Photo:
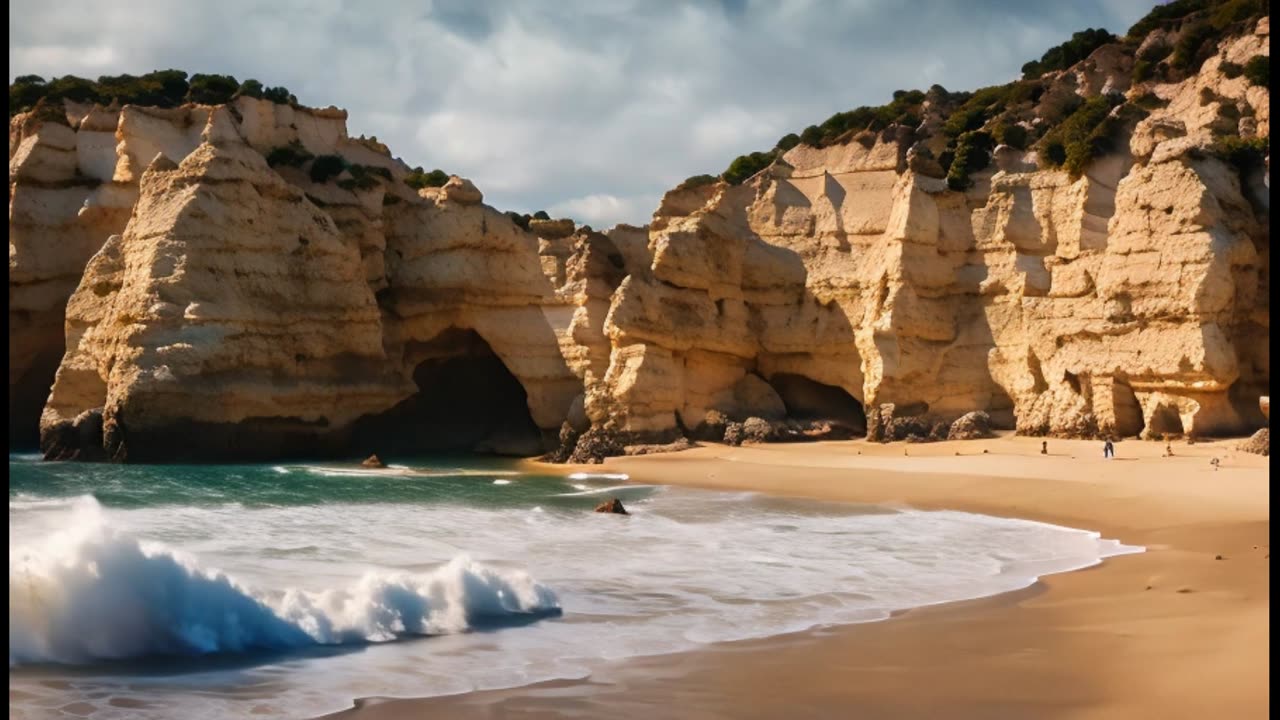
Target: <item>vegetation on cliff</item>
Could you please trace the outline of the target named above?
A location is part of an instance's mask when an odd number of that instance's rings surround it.
[[[48,81],[37,75],[18,76],[9,86],[10,116],[32,109],[42,98],[51,103],[67,100],[75,102],[125,105],[129,104],[168,108],[177,107],[187,103],[216,104],[226,103],[241,95],[268,100],[282,104],[296,104],[298,99],[283,87],[265,87],[256,78],[239,82],[231,75],[199,74],[188,75],[185,71],[170,69],[154,71],[140,76],[129,75],[101,76],[95,81],[71,75],[56,77]]]
[[[771,150],[738,156],[720,176],[695,175],[680,185],[683,189],[719,179],[735,185],[746,181],[798,143],[819,149],[858,140],[868,143],[893,124],[911,128],[916,140],[927,140],[926,114],[942,119],[938,130],[946,139],[946,146],[937,158],[951,188],[960,190],[972,185],[968,175],[989,165],[995,145],[1007,145],[1022,150],[1034,148],[1047,166],[1064,168],[1074,176],[1083,173],[1091,161],[1112,148],[1123,127],[1139,119],[1159,99],[1144,92],[1130,102],[1120,95],[1087,99],[1075,96],[1053,104],[1040,102],[1059,72],[1071,68],[1107,45],[1133,58],[1133,82],[1177,82],[1196,72],[1223,40],[1249,31],[1263,16],[1269,16],[1269,0],[1178,0],[1157,6],[1119,38],[1101,27],[1083,30],[1022,67],[1023,79],[970,92],[950,92],[936,84],[927,91],[895,90],[892,102],[882,106],[866,106],[834,114],[821,124],[808,126],[801,133],[784,136]],[[1269,86],[1269,57],[1259,55],[1243,66],[1224,62],[1223,71],[1230,77],[1246,76],[1253,85]]]

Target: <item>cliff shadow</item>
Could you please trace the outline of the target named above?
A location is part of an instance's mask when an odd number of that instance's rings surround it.
[[[11,449],[35,449],[39,447],[41,414],[50,394],[54,379],[64,354],[63,342],[60,333],[55,346],[52,341],[49,348],[37,354],[28,367],[16,381],[10,383],[9,414],[9,445]]]

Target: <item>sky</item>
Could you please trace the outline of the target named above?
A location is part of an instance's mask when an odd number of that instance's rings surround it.
[[[1155,0],[1075,0],[1066,3],[1005,0],[448,0],[360,2],[353,0],[285,0],[194,2],[163,0],[10,0],[9,76],[74,74],[89,77],[165,69],[227,74],[288,87],[305,105],[346,107],[350,135],[374,135],[411,166],[435,167],[472,179],[495,208],[530,212],[541,209],[601,228],[620,222],[645,224],[665,191],[692,174],[718,174],[739,154],[771,148],[779,137],[856,106],[885,104],[895,89],[925,89],[936,83],[955,91],[1015,80],[1022,64],[1087,27],[1103,27],[1119,35],[1153,6]]]

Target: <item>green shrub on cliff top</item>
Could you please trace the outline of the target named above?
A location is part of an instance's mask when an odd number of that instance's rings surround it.
[[[187,72],[170,69],[154,71],[141,76],[128,75],[102,76],[95,81],[70,75],[55,78],[47,82],[38,76],[30,75],[17,77],[10,85],[10,115],[29,110],[43,97],[53,103],[68,100],[73,102],[149,106],[168,108],[177,107],[189,102],[216,104],[228,102],[240,95],[270,100],[277,103],[296,103],[296,98],[284,87],[265,88],[254,78],[238,84],[233,77],[224,75],[192,75],[189,83]]]
[[[261,82],[255,79],[247,79],[240,84],[236,94],[238,96],[244,96],[261,99],[263,95],[264,88]]]
[[[1023,79],[1036,79],[1045,73],[1065,69],[1086,58],[1098,48],[1108,43],[1114,42],[1118,39],[1104,28],[1090,28],[1073,34],[1070,40],[1050,49],[1038,60],[1030,61],[1022,66]]]
[[[1041,141],[1042,156],[1050,165],[1061,166],[1073,177],[1079,177],[1092,160],[1113,149],[1117,131],[1129,117],[1123,114],[1112,115],[1112,109],[1124,101],[1115,95],[1092,98],[1083,103],[1059,125],[1046,134]],[[1134,106],[1125,106],[1136,112],[1144,112]]]
[[[191,102],[210,105],[223,104],[230,102],[240,88],[240,84],[233,76],[213,74],[195,74],[190,77],[187,99]]]
[[[413,169],[406,177],[404,181],[406,185],[414,189],[421,189],[427,187],[441,187],[447,183],[449,179],[449,174],[439,169],[432,170],[431,172],[425,172],[423,168],[420,166]]]
[[[725,181],[732,185],[739,185],[771,164],[777,156],[775,150],[767,153],[756,152],[738,157],[731,163],[722,176]]]
[[[702,174],[689,177],[679,184],[675,190],[686,190],[715,183],[720,179],[716,176],[706,174]]]
[[[38,101],[46,95],[47,91],[45,80],[39,76],[33,75],[18,76],[9,87],[9,108],[11,117],[19,112],[23,112],[35,106]]]

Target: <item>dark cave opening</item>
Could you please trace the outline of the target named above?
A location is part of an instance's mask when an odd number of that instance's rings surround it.
[[[769,382],[783,401],[789,418],[800,420],[825,420],[847,427],[859,435],[866,433],[866,417],[863,405],[849,393],[840,387],[824,384],[798,374],[780,373],[770,377]]]
[[[11,393],[9,401],[10,416],[9,429],[9,445],[11,449],[36,449],[39,445],[39,427],[41,415],[48,399],[55,376],[64,354],[60,342],[57,349],[43,352],[36,356],[30,366],[18,381],[10,383]]]
[[[531,418],[525,389],[485,341],[475,331],[450,329],[428,342],[412,344],[405,353],[418,362],[412,376],[419,391],[385,412],[363,418],[355,426],[352,438],[353,450],[362,453],[409,455],[436,452],[460,452],[527,457],[543,453],[542,434]]]
[[[1184,432],[1182,420],[1176,408],[1166,405],[1160,405],[1152,414],[1147,430],[1148,436],[1154,439],[1159,439],[1165,436],[1181,436]]]
[[[1122,437],[1136,437],[1141,435],[1144,429],[1144,423],[1142,409],[1131,387],[1127,382],[1117,379],[1112,385],[1113,412],[1115,419],[1115,432]],[[1178,427],[1182,427],[1178,419]]]

